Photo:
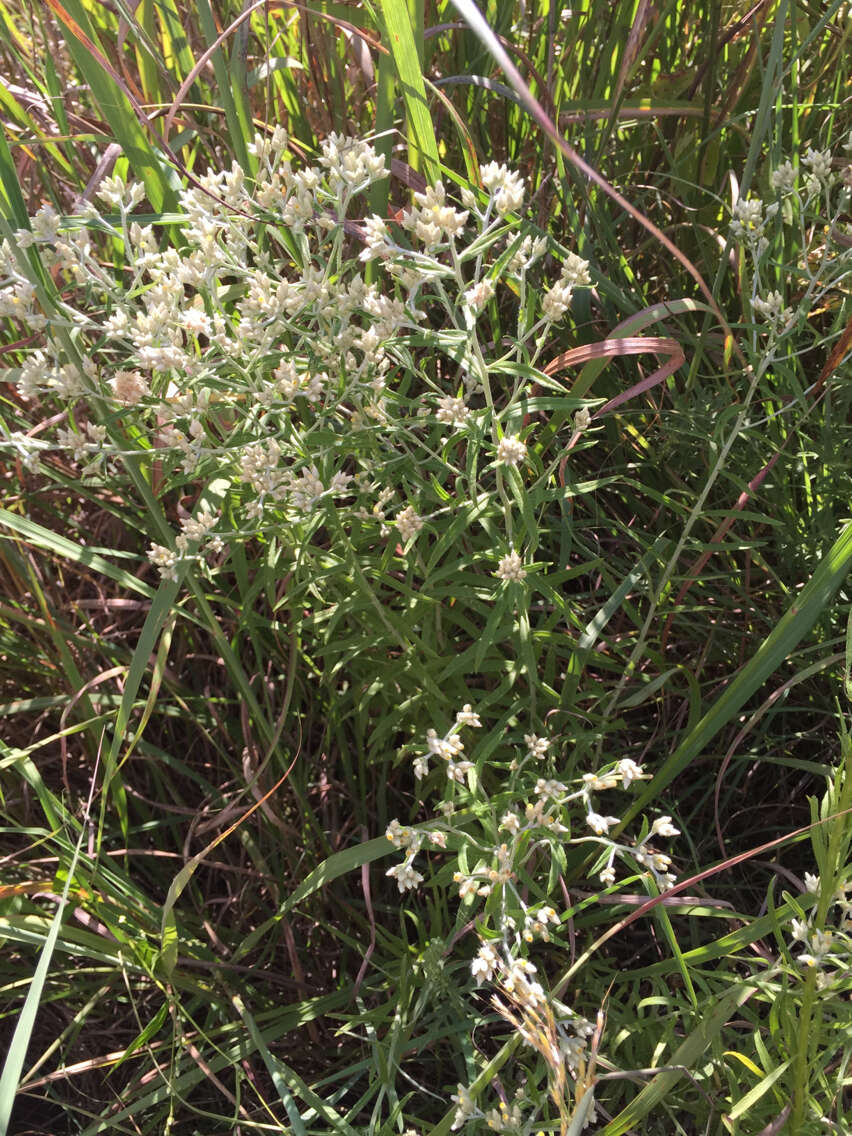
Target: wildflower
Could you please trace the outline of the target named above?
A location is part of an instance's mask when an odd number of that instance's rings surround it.
[[[561,281],[573,287],[589,285],[591,281],[588,262],[571,251],[564,260],[561,275]]]
[[[494,285],[492,281],[488,280],[482,280],[465,291],[463,295],[463,304],[474,313],[480,312],[494,295]]]
[[[520,831],[521,825],[520,817],[514,811],[507,811],[502,817],[500,823],[501,828],[515,835]]]
[[[471,969],[473,976],[478,982],[491,981],[499,967],[500,961],[497,951],[492,944],[485,944],[480,948],[471,965]]]
[[[803,941],[807,939],[810,927],[807,922],[798,920],[794,918],[791,922],[791,933],[794,942]]]
[[[148,559],[159,571],[162,577],[173,581],[177,581],[177,574],[176,567],[178,559],[176,553],[164,546],[153,543],[148,552]]]
[[[126,406],[132,406],[138,404],[149,392],[148,383],[141,373],[135,370],[118,370],[110,381],[110,386],[117,401]]]
[[[830,931],[814,930],[806,941],[811,950],[800,955],[798,961],[810,967],[819,967],[830,953],[832,942],[832,935]]]
[[[591,811],[586,816],[587,825],[598,835],[606,835],[610,827],[619,823],[619,818],[611,816],[604,816]]]
[[[497,449],[497,462],[515,467],[525,458],[527,451],[526,445],[516,436],[506,435],[499,441]]]
[[[521,583],[525,578],[527,573],[523,567],[522,560],[518,553],[513,551],[505,556],[499,561],[497,569],[494,574],[500,579],[507,582]]]
[[[183,542],[184,547],[188,541],[196,542],[205,538],[215,525],[218,519],[217,515],[210,510],[208,506],[204,506],[195,516],[184,518],[181,522],[181,535],[178,540]]]
[[[423,880],[423,876],[412,867],[411,859],[407,859],[403,863],[395,866],[388,870],[385,875],[395,879],[400,893],[416,888]]]
[[[568,309],[571,303],[574,287],[588,285],[591,281],[588,269],[588,262],[574,253],[569,253],[564,262],[559,280],[547,291],[542,301],[542,313],[549,322],[556,322]]]
[[[573,287],[559,280],[545,294],[542,301],[542,313],[549,322],[556,322],[569,309],[573,293]]]
[[[549,906],[543,906],[538,912],[527,916],[524,937],[525,941],[532,942],[535,936],[539,936],[546,942],[550,941],[548,922],[556,926],[561,922],[555,910]]]
[[[451,1098],[457,1106],[451,1130],[454,1131],[461,1127],[469,1117],[473,1116],[477,1110],[468,1090],[460,1084],[457,1085],[457,1094],[453,1094]]]
[[[434,729],[428,729],[427,734],[427,743],[429,752],[450,761],[464,750],[464,741],[456,734],[450,734],[440,739]]]
[[[510,1110],[506,1102],[501,1101],[498,1108],[492,1109],[485,1113],[484,1118],[487,1125],[491,1130],[501,1132],[515,1132],[520,1130],[522,1119],[522,1113],[519,1105],[515,1102]]]
[[[650,836],[659,835],[669,837],[680,835],[680,830],[676,829],[672,823],[672,818],[669,816],[663,816],[654,820],[651,830]]]
[[[831,172],[831,154],[829,150],[821,152],[809,147],[801,162],[809,168],[813,177],[825,184],[830,184],[832,179]]]
[[[441,831],[434,831],[429,834],[430,843],[442,849],[446,849],[447,843],[447,834]]]
[[[475,767],[471,761],[465,761],[457,762],[450,760],[447,764],[447,772],[448,778],[462,784],[467,773]]]
[[[762,230],[764,225],[763,216],[763,203],[758,199],[744,199],[740,198],[734,207],[731,231],[734,237],[742,239],[757,236]]]
[[[411,841],[412,831],[410,828],[402,826],[397,819],[393,819],[386,828],[386,838],[392,843],[395,848],[400,848],[407,847]]]
[[[459,896],[463,900],[476,894],[478,886],[478,882],[473,876],[466,876],[461,873],[456,872],[453,877],[454,882],[459,885]]]
[[[540,778],[536,780],[535,789],[535,794],[542,798],[556,798],[561,794],[567,792],[567,786],[558,780],[550,779]]]
[[[592,773],[585,773],[582,778],[584,786],[588,791],[604,791],[616,787],[618,783],[617,777],[611,775],[602,777]]]
[[[615,870],[611,861],[599,874],[599,878],[602,884],[608,887],[615,883],[616,875]]]
[[[527,747],[528,756],[537,759],[542,759],[546,754],[550,744],[549,740],[545,738],[540,738],[533,734],[528,735],[524,735],[524,741]]]
[[[125,212],[130,212],[145,198],[145,190],[143,185],[137,182],[126,185],[123,179],[119,176],[103,178],[96,191],[96,196],[107,205]]]
[[[795,184],[795,172],[792,165],[788,159],[779,166],[770,174],[770,184],[772,188],[784,194],[793,191]]]
[[[105,333],[111,336],[119,336],[126,332],[129,324],[129,317],[127,313],[124,309],[116,309],[110,316],[105,319],[102,326]]]
[[[424,522],[411,506],[408,506],[397,515],[396,521],[396,525],[403,540],[406,543],[417,535],[422,528]]]
[[[352,475],[346,473],[341,471],[334,474],[331,479],[329,487],[331,492],[338,494],[350,494],[349,485],[353,479]]]
[[[281,154],[287,147],[289,143],[289,139],[286,129],[280,125],[276,125],[271,135],[262,135],[256,132],[253,141],[247,148],[249,153],[258,158],[259,161],[268,161],[272,163],[279,158]]]
[[[385,157],[363,140],[348,137],[332,132],[321,144],[322,155],[319,162],[329,170],[329,182],[335,191],[344,186],[354,191],[372,182],[388,176],[389,172],[385,167]]]
[[[756,296],[751,304],[755,314],[771,325],[772,329],[776,331],[784,330],[794,319],[792,309],[783,307],[783,298],[778,290],[767,293],[765,300]]]
[[[30,220],[31,229],[20,229],[16,231],[15,238],[21,248],[28,248],[36,243],[55,244],[58,238],[61,222],[61,217],[49,203],[45,203]]]
[[[456,717],[457,724],[462,725],[466,725],[475,728],[480,728],[482,724],[478,714],[472,710],[471,704],[467,703],[463,707],[461,711],[457,712]]]
[[[446,192],[443,185],[439,180],[434,186],[428,187],[424,193],[416,193],[414,196],[416,207],[406,212],[402,221],[403,227],[413,232],[428,250],[438,244],[443,237],[453,237],[461,233],[469,215],[467,211],[463,212],[456,211],[445,203]]]
[[[439,399],[436,415],[440,422],[453,425],[457,427],[464,426],[471,414],[463,399],[449,396],[444,396]]]
[[[508,213],[519,209],[523,202],[525,187],[522,177],[518,173],[508,170],[507,166],[492,162],[481,168],[480,172],[484,186],[492,193],[498,214],[504,216]]]
[[[324,488],[319,478],[317,468],[312,465],[302,469],[298,478],[291,480],[289,488],[293,502],[300,509],[305,512],[309,512],[324,493]]]
[[[414,775],[417,780],[421,780],[428,774],[428,759],[424,756],[418,756],[415,760],[413,766]]]
[[[582,433],[587,430],[591,422],[591,414],[587,407],[582,407],[574,414],[574,430],[578,433]]]
[[[359,259],[365,262],[377,258],[383,258],[388,256],[393,246],[386,223],[377,214],[366,219],[364,225],[365,247],[361,252]]]
[[[623,788],[627,789],[634,781],[649,777],[643,771],[642,767],[631,759],[622,759],[618,762],[617,771],[621,776]]]
[[[813,894],[818,894],[820,887],[820,876],[806,872],[805,875],[804,880],[806,892]]]
[[[544,991],[540,983],[531,977],[537,973],[536,967],[527,959],[517,958],[513,960],[504,983],[507,992],[513,995],[521,1007],[537,1009],[545,1004],[546,998]]]
[[[488,872],[488,877],[492,884],[504,884],[513,878],[512,858],[509,847],[506,843],[502,843],[499,847],[494,850],[498,865],[497,868],[491,868]]]
[[[530,268],[532,264],[542,256],[547,247],[547,239],[543,237],[536,238],[534,242],[530,235],[524,237],[508,264],[509,271],[519,274]]]

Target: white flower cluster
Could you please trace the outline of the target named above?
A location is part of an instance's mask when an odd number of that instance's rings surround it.
[[[795,186],[795,171],[790,161],[786,160],[779,166],[775,168],[770,175],[770,184],[773,189],[783,194],[791,193]]]
[[[527,447],[517,436],[506,435],[500,439],[497,448],[497,462],[503,464],[515,467],[526,457]]]
[[[456,211],[446,200],[446,191],[442,182],[438,181],[423,192],[414,194],[415,206],[404,213],[402,223],[405,229],[411,231],[427,251],[433,250],[441,243],[455,238],[461,235],[469,217],[469,211]]]
[[[647,867],[660,889],[673,882],[669,857],[651,847],[651,841],[680,834],[668,815],[656,818],[641,841],[623,844],[608,836],[609,829],[620,822],[617,817],[602,815],[593,808],[593,793],[629,788],[649,776],[634,759],[624,758],[594,773],[586,773],[573,788],[555,777],[540,776],[527,783],[529,800],[524,801],[515,785],[517,804],[504,810],[498,826],[505,839],[494,841],[490,818],[494,814],[481,780],[453,793],[464,807],[459,812],[450,800],[437,806],[444,819],[437,824],[409,828],[394,819],[385,831],[389,842],[404,853],[404,861],[386,872],[404,892],[423,881],[413,861],[423,846],[446,849],[448,842],[459,863],[452,876],[461,904],[468,909],[488,900],[474,922],[480,940],[469,966],[474,985],[496,987],[491,1004],[513,1025],[525,1043],[540,1052],[555,1075],[578,1077],[588,1059],[587,1046],[596,1027],[548,994],[533,963],[527,956],[531,944],[546,944],[561,938],[564,914],[537,891],[534,900],[527,885],[531,859],[549,862],[556,845],[596,842],[606,848],[600,879],[606,886],[615,882],[614,858],[619,857],[634,871],[637,864]],[[431,728],[427,733],[428,755],[415,759],[415,772],[419,779],[427,773],[432,756],[449,765],[460,765],[464,746],[458,732],[464,727],[480,728],[480,715],[466,704],[442,738]],[[495,1131],[510,1131],[521,1116],[519,1104],[483,1111],[469,1089],[460,1085],[455,1096],[454,1130],[471,1121],[485,1121]],[[553,741],[531,732],[522,735],[526,756],[508,768],[518,776],[527,762],[543,762]],[[571,836],[573,816],[582,817],[593,835]],[[481,823],[483,836],[471,834],[470,824]]]
[[[817,979],[819,988],[824,989],[837,977],[847,974],[852,952],[852,884],[847,883],[840,885],[832,897],[829,909],[837,908],[839,913],[837,928],[815,926],[816,908],[812,908],[810,917],[802,919],[792,919],[790,925],[792,945],[803,944],[807,949],[797,956],[797,962],[809,968],[816,968],[819,972]],[[805,873],[805,890],[812,895],[820,895],[821,881],[818,875]],[[828,969],[832,963],[841,968],[835,973]]]
[[[443,737],[438,737],[437,732],[431,727],[426,733],[427,753],[416,758],[414,764],[414,774],[419,781],[428,774],[430,756],[438,757],[445,762],[448,779],[462,784],[466,775],[474,767],[471,762],[457,759],[464,750],[464,744],[457,731],[463,726],[478,728],[482,726],[478,714],[466,703],[462,710],[457,713],[456,722]]]
[[[547,239],[543,237],[534,238],[528,234],[521,239],[519,244],[509,261],[509,270],[518,275],[525,273],[543,255],[547,248]]]
[[[395,847],[408,849],[405,860],[387,871],[386,875],[395,879],[401,893],[418,886],[424,878],[413,866],[413,861],[425,839],[438,848],[446,848],[446,833],[439,829],[425,833],[402,825],[394,818],[386,829],[386,837]],[[448,778],[452,781],[462,782],[466,773],[473,768],[472,762],[456,760],[465,748],[457,731],[463,726],[481,728],[480,718],[469,703],[456,714],[456,722],[441,739],[433,728],[427,731],[427,745],[430,754],[441,757],[446,763]],[[428,757],[424,756],[416,759],[414,767],[415,774],[419,780],[428,772]]]
[[[834,179],[832,171],[832,160],[830,150],[819,151],[809,147],[802,159],[802,164],[808,168],[809,174],[806,178],[806,191],[810,195],[816,195],[822,187],[830,188]]]
[[[494,575],[503,582],[512,583],[522,583],[527,574],[521,557],[517,552],[512,551],[501,558]]]
[[[422,519],[411,506],[408,506],[396,516],[396,525],[402,539],[406,543],[415,538],[422,528],[424,523]]]
[[[538,760],[543,759],[546,755],[550,745],[550,740],[546,738],[541,738],[534,734],[528,734],[524,736],[524,742],[527,748],[527,755],[532,758]]]
[[[765,298],[755,297],[752,304],[755,315],[767,324],[766,333],[776,335],[783,333],[794,321],[795,317],[791,308],[785,308],[783,298],[779,291],[771,291],[766,294]]]
[[[164,578],[177,581],[180,566],[200,552],[203,545],[208,552],[220,552],[224,546],[221,538],[211,534],[220,518],[205,504],[194,516],[184,518],[181,522],[181,532],[176,536],[174,550],[156,543],[151,546],[148,556],[150,563],[156,567]]]
[[[517,212],[523,204],[525,189],[524,181],[518,173],[511,171],[505,166],[492,161],[480,169],[483,185],[491,192],[496,210],[501,217],[511,212]]]
[[[466,425],[470,417],[470,411],[463,399],[447,395],[439,398],[436,416],[440,422],[454,426],[458,428]]]
[[[545,293],[542,302],[542,313],[547,321],[557,322],[569,308],[575,287],[589,285],[591,281],[588,262],[574,253],[569,253],[564,262],[559,280]]]
[[[752,246],[759,257],[768,245],[765,233],[767,222],[773,218],[778,211],[778,203],[774,203],[765,208],[762,201],[757,198],[739,198],[733,208],[733,217],[730,228],[731,234],[734,238]]]

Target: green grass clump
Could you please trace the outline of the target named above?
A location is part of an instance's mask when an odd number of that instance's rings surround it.
[[[852,744],[849,731],[850,410],[848,21],[843,4],[730,10],[718,5],[489,5],[483,27],[468,7],[265,5],[65,2],[2,8],[0,53],[21,82],[2,89],[0,303],[7,382],[1,404],[0,611],[0,922],[4,1063],[0,1083],[0,1133],[404,1133],[843,1133],[848,1103]]]

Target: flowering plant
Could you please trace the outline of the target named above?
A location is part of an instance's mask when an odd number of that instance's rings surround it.
[[[465,193],[466,210],[453,208],[441,183],[425,188],[395,226],[373,215],[360,224],[349,217],[371,184],[388,173],[370,144],[333,135],[324,142],[317,165],[297,169],[285,155],[288,140],[281,128],[252,147],[262,170],[252,184],[238,164],[205,175],[181,193],[182,214],[171,219],[172,239],[161,249],[156,225],[133,219],[142,189],[117,177],[104,179],[97,194],[107,213],[86,202],[74,218],[61,218],[47,205],[2,248],[5,312],[44,332],[44,343],[29,353],[16,375],[20,397],[31,404],[59,406],[48,433],[37,440],[19,434],[9,440],[33,466],[42,453],[64,454],[84,478],[123,481],[122,464],[135,463],[169,515],[169,496],[190,486],[197,500],[194,514],[177,517],[150,546],[149,559],[162,575],[176,581],[191,563],[206,573],[222,568],[233,545],[276,536],[292,543],[297,577],[302,549],[330,523],[355,554],[391,538],[391,557],[406,564],[424,525],[435,527],[461,503],[493,495],[496,547],[478,549],[473,562],[503,581],[521,582],[526,574],[514,535],[515,496],[531,478],[550,480],[554,472],[527,460],[531,434],[521,407],[532,382],[554,384],[534,368],[552,322],[565,316],[574,288],[590,284],[587,262],[569,253],[557,282],[538,303],[528,291],[528,276],[548,247],[512,215],[524,202],[520,177],[493,164],[482,171],[487,194]],[[517,327],[508,350],[489,360],[486,312],[499,286],[517,293]],[[21,261],[21,250],[33,247],[66,287],[49,316]],[[124,265],[118,276],[106,269],[93,244],[96,234],[120,250]],[[410,484],[400,471],[420,464],[432,466],[439,484]],[[508,390],[494,375],[514,376]],[[478,467],[464,463],[474,450]]]

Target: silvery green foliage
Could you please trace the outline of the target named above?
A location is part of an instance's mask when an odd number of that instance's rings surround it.
[[[283,130],[253,144],[261,171],[252,183],[239,165],[205,174],[181,194],[182,215],[144,224],[133,217],[144,191],[113,176],[100,183],[97,206],[82,203],[75,218],[60,218],[46,205],[17,236],[18,254],[6,242],[2,310],[44,336],[17,372],[17,389],[36,417],[61,416],[37,441],[10,439],[34,469],[46,448],[62,453],[84,477],[116,482],[127,455],[134,454],[158,494],[188,486],[203,499],[195,517],[171,518],[172,537],[152,542],[148,558],[163,576],[177,580],[190,564],[206,572],[226,563],[231,544],[281,534],[297,548],[330,516],[358,551],[397,540],[410,552],[424,529],[435,531],[453,515],[453,494],[466,502],[486,493],[503,539],[477,557],[491,588],[523,582],[525,553],[514,546],[514,502],[507,490],[554,477],[526,461],[532,433],[518,409],[533,380],[554,386],[534,365],[553,321],[565,317],[574,288],[590,283],[587,262],[570,253],[555,284],[539,300],[527,277],[547,248],[518,217],[525,191],[520,176],[493,162],[483,170],[484,193],[464,192],[466,209],[456,209],[442,183],[426,187],[396,222],[363,215],[365,190],[387,174],[382,157],[366,142],[331,135],[314,166],[294,166]],[[33,245],[60,285],[62,300],[50,318],[41,313],[32,282],[20,271],[20,249]],[[512,340],[494,344],[486,315],[489,306],[508,299],[518,312]],[[465,467],[468,443],[478,448],[477,474]],[[80,354],[70,359],[60,323]]]

